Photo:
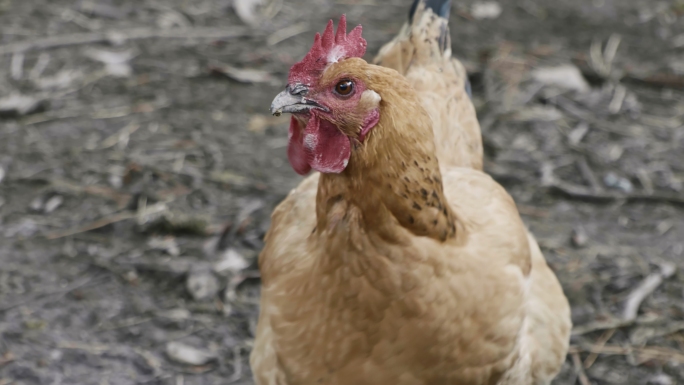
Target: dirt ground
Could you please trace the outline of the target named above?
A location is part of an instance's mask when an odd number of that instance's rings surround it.
[[[309,49],[315,31],[322,30],[327,20],[346,12],[350,24],[363,23],[370,58],[404,23],[410,0],[267,1],[252,11],[243,0],[0,0],[0,384],[252,384],[248,358],[258,309],[259,278],[255,263],[272,209],[300,180],[286,161],[287,120],[267,116],[271,99],[283,88],[289,66]],[[453,51],[468,67],[486,146],[486,169],[513,195],[571,301],[575,326],[571,351],[555,384],[684,384],[684,33],[684,4],[680,1],[634,0],[500,0],[497,6],[468,0],[455,3],[451,18]],[[560,75],[547,69],[563,65]]]

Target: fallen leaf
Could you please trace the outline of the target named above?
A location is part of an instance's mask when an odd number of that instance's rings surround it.
[[[579,69],[575,66],[570,64],[553,67],[543,67],[533,70],[531,74],[534,80],[547,86],[555,86],[560,88],[582,92],[588,91],[590,87],[588,83],[582,75]]]
[[[249,264],[242,254],[231,248],[229,248],[222,254],[222,259],[214,264],[213,269],[217,274],[234,273],[240,272],[249,266]]]
[[[129,63],[136,55],[133,50],[119,51],[110,51],[90,48],[84,52],[85,56],[95,61],[105,64],[105,70],[110,76],[125,78],[132,75],[132,68]]]

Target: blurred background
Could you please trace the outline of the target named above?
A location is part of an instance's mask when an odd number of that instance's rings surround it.
[[[346,12],[351,25],[363,23],[369,58],[400,30],[412,0],[0,0],[0,384],[252,384],[248,358],[258,311],[259,277],[256,261],[273,207],[300,181],[286,160],[287,119],[268,116],[270,101],[284,86],[289,66],[302,57],[327,20]],[[486,146],[486,168],[514,197],[571,302],[574,328],[571,350],[557,384],[641,384],[670,385],[684,383],[684,107],[684,3],[680,0],[454,0],[451,22],[453,52],[468,68]]]

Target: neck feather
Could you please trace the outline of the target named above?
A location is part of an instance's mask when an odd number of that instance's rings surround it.
[[[374,76],[377,84],[368,86],[380,94],[380,120],[363,143],[356,142],[349,165],[341,174],[321,174],[317,196],[317,232],[332,230],[341,226],[348,229],[352,226],[361,226],[364,232],[376,232],[384,238],[394,238],[407,232],[398,231],[400,226],[415,235],[430,237],[443,242],[456,235],[455,217],[444,196],[441,174],[435,152],[434,137],[429,116],[416,97],[411,87],[400,77],[390,83],[382,83],[383,76]],[[351,218],[349,211],[359,212]],[[348,223],[352,220],[358,224]]]

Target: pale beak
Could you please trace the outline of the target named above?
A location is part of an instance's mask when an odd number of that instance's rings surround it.
[[[271,114],[278,116],[284,113],[305,113],[312,109],[317,108],[325,111],[329,111],[327,108],[312,100],[305,97],[307,91],[302,85],[298,85],[293,87],[288,86],[285,90],[277,95],[273,101],[270,108]]]

